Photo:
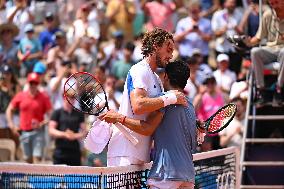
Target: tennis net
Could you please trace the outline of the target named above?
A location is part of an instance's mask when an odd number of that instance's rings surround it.
[[[146,182],[151,163],[142,165],[141,166],[135,165],[120,167],[105,167],[99,168],[78,166],[51,165],[15,163],[0,163],[0,188],[34,188],[38,189],[45,188],[82,188],[105,189],[117,189],[121,188],[130,189],[146,189],[147,187]],[[224,149],[201,153],[194,154],[194,161],[196,173],[195,182],[195,188],[210,189],[218,188],[223,189],[231,189],[238,188],[239,180],[239,159],[238,150],[235,148],[228,148]]]

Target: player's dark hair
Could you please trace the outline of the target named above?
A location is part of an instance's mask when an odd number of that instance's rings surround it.
[[[142,41],[142,46],[141,51],[142,49],[143,58],[147,57],[154,53],[155,47],[156,46],[161,47],[165,41],[170,40],[174,41],[173,39],[173,35],[170,33],[164,30],[159,28],[155,28],[154,30],[145,33],[143,38]]]
[[[183,89],[184,89],[187,83],[187,81],[190,76],[190,70],[188,66],[184,61],[180,60],[175,60],[175,61],[168,63],[165,68],[165,71],[169,79],[170,85],[176,87]]]

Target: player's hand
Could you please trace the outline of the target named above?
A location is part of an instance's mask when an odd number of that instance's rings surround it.
[[[176,96],[177,100],[176,104],[179,104],[184,106],[188,106],[188,102],[186,97],[184,93],[176,90],[173,90],[169,92],[173,92]]]
[[[113,110],[109,110],[109,111],[105,113],[98,116],[98,119],[105,121],[108,123],[115,123],[120,121],[118,120],[121,120],[124,116],[118,113]]]
[[[197,131],[197,144],[200,145],[204,142],[205,133],[201,132],[198,128]]]

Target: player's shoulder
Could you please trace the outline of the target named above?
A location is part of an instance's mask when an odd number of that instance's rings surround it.
[[[142,59],[144,60],[142,60],[131,67],[130,71],[129,71],[132,76],[142,75],[149,74],[149,73],[146,60]]]

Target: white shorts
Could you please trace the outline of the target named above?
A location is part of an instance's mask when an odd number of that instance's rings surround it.
[[[147,182],[148,186],[150,186],[150,189],[194,189],[194,183],[190,182],[178,181],[172,181],[162,180],[160,181],[152,179],[149,179]]]
[[[108,167],[115,166],[126,166],[130,165],[141,164],[146,163],[142,161],[133,157],[121,156],[123,157],[113,157],[107,158],[107,165]]]

